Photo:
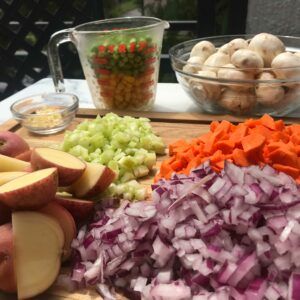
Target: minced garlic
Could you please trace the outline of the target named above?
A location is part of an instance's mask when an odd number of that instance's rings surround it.
[[[38,109],[34,111],[31,116],[27,118],[26,123],[27,126],[36,127],[38,127],[51,128],[61,124],[62,122],[62,117],[61,113],[54,113],[60,111],[60,107],[45,106],[43,107]]]

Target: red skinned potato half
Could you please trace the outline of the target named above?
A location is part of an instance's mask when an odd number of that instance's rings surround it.
[[[12,157],[14,157],[28,150],[29,150],[29,146],[26,141],[17,134],[12,132],[6,131],[0,131],[0,154]]]
[[[19,211],[12,214],[12,219],[14,243],[14,268],[16,276],[18,299],[31,299],[48,289],[55,281],[60,271],[62,250],[64,245],[64,233],[60,225],[54,218],[42,213],[34,211]],[[45,297],[37,297],[33,299],[40,299]]]
[[[115,172],[109,168],[103,165],[94,163],[86,163],[87,167],[82,176],[75,182],[70,186],[70,192],[76,197],[82,198],[93,197],[104,191],[108,186],[112,183],[116,176]]]
[[[28,162],[14,158],[4,155],[0,154],[0,172],[29,172],[31,169],[31,164]]]
[[[57,220],[57,221],[60,225],[64,233],[65,239],[63,250],[63,261],[68,259],[70,257],[71,251],[71,246],[72,240],[76,237],[77,231],[75,222],[73,217],[69,212],[69,211],[62,206],[57,203],[53,201],[51,201],[39,211],[52,217]]]
[[[14,171],[16,172],[0,172],[0,185],[2,185],[21,176],[28,174],[28,172],[24,172],[18,171],[20,172]]]
[[[56,196],[54,200],[54,201],[64,207],[72,215],[76,222],[76,223],[80,223],[87,220],[92,214],[94,210],[95,203],[92,201],[67,197]]]
[[[16,158],[20,160],[21,160],[25,161],[30,162],[31,160],[32,149],[30,149],[28,150],[24,152],[23,152],[15,157]]]
[[[10,208],[5,205],[1,203],[0,204],[0,225],[2,225],[6,223],[10,222],[11,218],[11,213],[12,213]]]
[[[59,150],[48,148],[36,148],[32,150],[31,160],[31,164],[34,169],[42,169],[54,167],[57,168],[58,174],[59,186],[67,186],[71,184],[81,177],[86,167],[85,163],[76,157],[68,153]]]
[[[0,186],[0,202],[12,209],[16,210],[39,209],[45,205],[54,198],[56,193],[57,187],[57,172],[56,168],[49,168],[29,173],[10,181],[7,183]]]
[[[12,227],[11,223],[9,223],[4,225],[0,226],[0,290],[11,293],[17,291],[16,282],[14,269],[13,254],[13,234]]]

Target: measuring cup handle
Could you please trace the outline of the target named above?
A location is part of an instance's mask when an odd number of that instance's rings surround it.
[[[65,92],[64,79],[61,65],[61,61],[59,55],[59,45],[66,42],[71,42],[71,32],[73,31],[73,27],[68,29],[62,30],[57,32],[52,35],[49,41],[47,49],[47,53],[50,71],[50,72],[52,76],[56,92]]]

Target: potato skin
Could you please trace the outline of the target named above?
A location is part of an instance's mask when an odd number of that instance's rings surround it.
[[[13,257],[13,237],[12,226],[10,222],[1,226],[0,227],[0,290],[5,291],[3,292],[13,293],[17,291],[16,277],[15,277]]]
[[[57,190],[58,184],[58,175],[57,171],[53,167],[54,171],[48,176],[44,177],[40,180],[28,185],[12,190],[5,192],[0,192],[0,202],[1,202],[8,207],[14,210],[35,210],[40,208],[44,206],[54,198]],[[19,177],[14,180],[19,180],[19,178],[23,178],[26,176],[31,176],[32,173]]]

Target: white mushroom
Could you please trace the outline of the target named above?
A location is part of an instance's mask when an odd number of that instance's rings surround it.
[[[216,52],[207,58],[203,65],[202,70],[217,72],[218,68],[223,66],[226,64],[230,63],[230,59],[229,55],[226,54],[221,52]]]
[[[263,60],[259,54],[249,49],[240,49],[233,53],[231,57],[231,62],[235,67],[243,69],[250,69],[246,71],[257,73],[259,69],[263,68],[264,64]]]
[[[205,60],[212,54],[216,52],[215,46],[210,42],[208,41],[201,41],[194,46],[190,54],[190,57],[198,56],[203,58]]]
[[[252,93],[246,92],[240,92],[234,91],[230,89],[226,89],[222,94],[220,99],[218,102],[219,105],[224,108],[231,112],[238,114],[242,114],[249,113],[254,107],[256,103],[256,101],[255,97]]]
[[[228,43],[227,51],[230,56],[236,51],[240,49],[244,49],[248,48],[248,42],[245,40],[241,38],[237,38],[232,40]]]
[[[190,57],[187,61],[187,64],[184,66],[182,70],[185,72],[189,73],[193,73],[193,74],[201,70],[203,64],[205,60],[203,57],[193,56],[194,57]]]
[[[271,34],[265,33],[261,33],[256,35],[251,39],[251,40],[249,44],[249,49],[254,51],[256,52],[263,58],[264,62],[264,67],[270,67],[271,63],[275,56],[285,51],[285,47],[282,41],[277,37]]]
[[[234,81],[239,80],[245,80],[243,81],[253,80],[254,78],[253,74],[249,72],[246,72],[236,69],[234,65],[230,64],[227,64],[220,68],[219,69],[217,74],[218,78],[223,79]],[[233,90],[238,91],[245,91],[253,87],[253,84],[243,82],[241,83],[234,84],[228,83],[224,83],[225,86]]]
[[[278,79],[300,79],[300,57],[290,52],[285,52],[276,56],[273,60],[271,64],[271,66]]]
[[[207,80],[195,79],[191,79],[190,82],[192,92],[196,99],[198,99],[200,102],[204,100],[215,101],[219,99],[221,92],[221,88],[219,84],[215,82]],[[203,77],[211,78],[215,78],[217,77],[215,72],[209,71],[200,71],[196,74]]]
[[[218,52],[221,52],[225,54],[229,55],[229,43],[227,43],[223,45],[219,48],[218,47]]]
[[[281,85],[274,83],[260,83],[256,86],[255,91],[257,99],[257,102],[264,106],[269,107],[276,107],[279,103],[283,101],[285,95],[285,91],[283,87]],[[257,79],[260,80],[266,80],[264,81],[273,80],[277,78],[271,73],[269,72],[262,72]]]

